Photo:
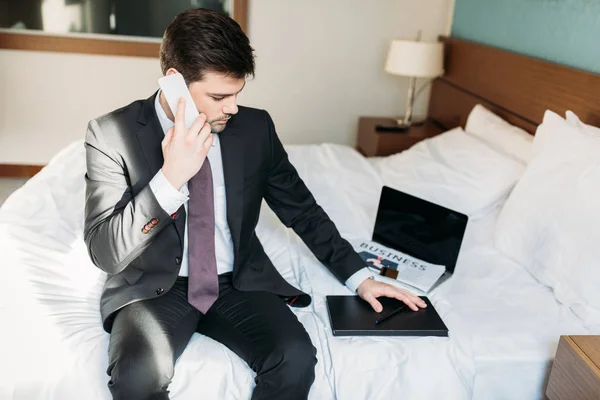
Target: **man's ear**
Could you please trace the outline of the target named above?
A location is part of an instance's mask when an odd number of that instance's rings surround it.
[[[170,68],[166,71],[165,76],[166,76],[178,73],[178,71],[174,68],[170,67],[172,68]]]

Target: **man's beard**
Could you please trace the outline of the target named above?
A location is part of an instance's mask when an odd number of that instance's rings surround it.
[[[226,125],[227,124],[213,124],[215,125],[211,125],[211,133],[216,134],[220,133],[225,129]]]
[[[220,121],[228,120],[232,117],[230,115],[228,116],[221,116],[210,121],[208,121],[211,127],[211,133],[221,133],[225,128],[227,123],[223,124],[217,123]]]

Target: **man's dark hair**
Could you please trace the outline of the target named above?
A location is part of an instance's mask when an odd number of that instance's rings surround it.
[[[254,54],[248,38],[242,30],[238,23],[224,14],[215,11],[204,9],[191,9],[178,14],[165,31],[160,50],[160,59],[163,75],[170,68],[174,68],[182,74],[187,84],[201,80],[206,72],[215,72],[238,78],[244,78],[254,75]]]

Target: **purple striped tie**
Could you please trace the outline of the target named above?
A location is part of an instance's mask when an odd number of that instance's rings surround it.
[[[188,246],[189,268],[188,293],[188,302],[205,315],[218,296],[218,280],[215,249],[215,223],[212,173],[208,156],[198,173],[189,180],[188,185],[190,195],[188,207]]]

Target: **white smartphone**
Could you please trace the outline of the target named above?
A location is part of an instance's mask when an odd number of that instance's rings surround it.
[[[161,77],[158,81],[160,87],[174,116],[177,110],[177,105],[180,98],[184,97],[186,101],[184,114],[186,127],[189,129],[192,124],[199,115],[198,111],[193,100],[183,77],[180,73],[173,74]]]

